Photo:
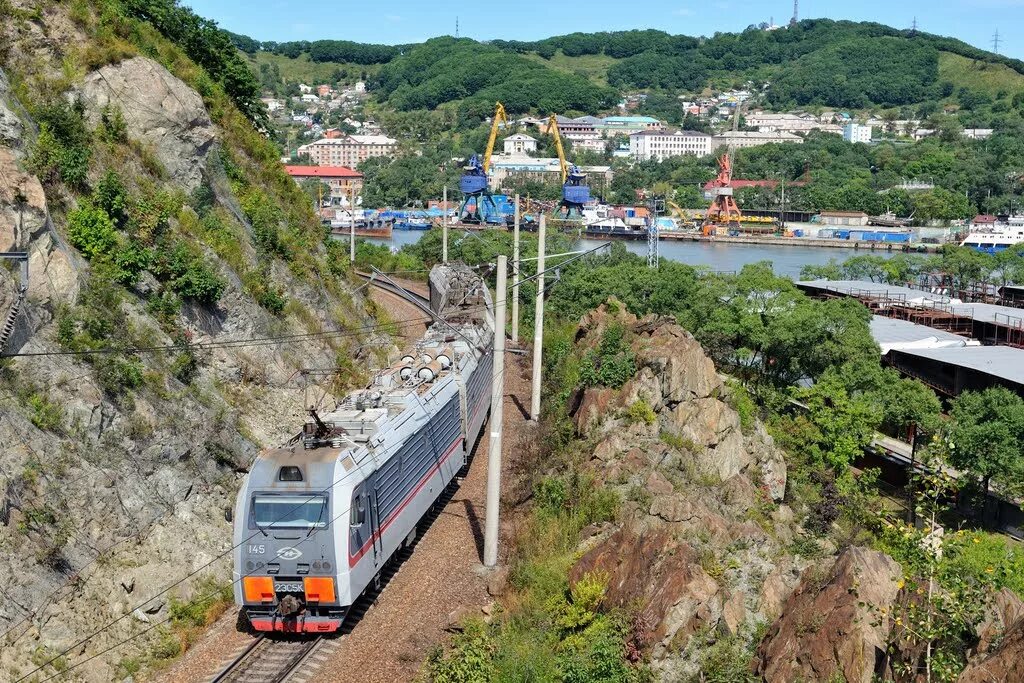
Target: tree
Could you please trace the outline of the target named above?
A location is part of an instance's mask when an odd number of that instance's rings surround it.
[[[986,495],[992,481],[1005,485],[1018,486],[1024,473],[1024,400],[1008,389],[996,386],[988,388],[981,392],[967,391],[954,399],[947,434],[950,444],[949,463],[979,479]]]

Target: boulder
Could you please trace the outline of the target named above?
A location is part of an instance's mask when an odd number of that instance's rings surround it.
[[[660,379],[661,397],[665,405],[670,406],[685,401],[718,395],[722,388],[722,382],[715,370],[714,364],[694,337],[674,323],[673,319],[659,319],[648,317],[636,324],[640,332],[653,327],[646,338],[642,336],[636,346],[636,360],[638,368],[648,368]]]
[[[0,251],[26,251],[31,241],[46,229],[47,206],[45,194],[38,178],[21,170],[11,149],[0,147]]]
[[[990,654],[969,663],[958,679],[958,683],[1004,683],[1024,681],[1024,618],[1018,618],[1016,622],[1006,631],[998,645]]]
[[[171,179],[183,186],[186,191],[192,191],[200,184],[207,157],[216,137],[215,129],[199,95],[160,64],[146,57],[135,57],[116,64],[109,64],[87,75],[79,91],[92,125],[97,125],[104,107],[114,105],[120,109],[125,119],[128,136],[144,145],[149,145]]]
[[[598,573],[608,576],[606,600],[612,606],[639,610],[638,624],[642,624],[644,633],[639,634],[644,644],[667,643],[679,632],[691,633],[705,626],[716,626],[721,614],[721,600],[717,599],[718,585],[701,567],[696,551],[687,544],[678,542],[664,529],[639,532],[629,529],[620,529],[583,555],[571,571],[570,580],[574,583],[587,573]]]
[[[850,683],[869,683],[875,676],[882,677],[886,674],[886,647],[891,621],[880,615],[889,610],[897,596],[902,572],[899,564],[883,553],[860,547],[850,547],[839,556],[830,570],[822,578],[817,567],[808,568],[797,588],[784,604],[779,618],[773,623],[758,649],[757,672],[769,683],[782,683],[795,680],[844,680]]]

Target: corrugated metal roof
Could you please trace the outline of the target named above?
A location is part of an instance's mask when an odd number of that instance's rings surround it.
[[[795,285],[825,291],[831,291],[848,295],[855,293],[859,295],[866,294],[877,296],[903,297],[907,301],[917,300],[934,301],[947,304],[953,301],[960,304],[960,300],[952,300],[946,296],[908,287],[867,281],[849,280],[820,280],[798,281]]]
[[[292,176],[305,177],[329,177],[352,178],[362,178],[364,175],[350,168],[341,166],[323,166],[301,165],[286,165],[285,169],[288,174]]]
[[[913,349],[899,350],[899,352],[985,373],[1005,380],[1024,385],[1024,349],[1002,346],[979,346],[975,347],[932,349]]]
[[[873,337],[880,347],[883,355],[893,349],[901,350],[912,349],[963,347],[967,345],[969,340],[958,335],[911,322],[884,316],[874,315],[870,323],[870,330]]]

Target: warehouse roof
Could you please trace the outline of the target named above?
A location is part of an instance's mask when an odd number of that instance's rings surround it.
[[[907,354],[980,372],[1024,386],[1024,350],[1005,346],[978,346],[974,347],[930,349],[908,349],[898,350],[899,353]]]
[[[933,349],[938,348],[961,347],[967,346],[970,340],[955,334],[903,320],[874,315],[870,323],[870,330],[873,337],[880,347],[883,355],[894,349],[900,350]]]
[[[946,296],[908,287],[867,281],[851,280],[821,280],[799,281],[795,283],[798,287],[804,287],[824,291],[831,291],[847,295],[860,295],[887,296],[895,298],[901,297],[908,301],[934,301],[942,303],[961,303],[958,299],[951,299]]]

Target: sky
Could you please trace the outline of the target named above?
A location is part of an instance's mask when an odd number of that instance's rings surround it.
[[[472,4],[461,0],[301,0],[181,0],[200,15],[214,20],[225,29],[261,40],[287,41],[292,40],[343,39],[361,42],[395,44],[419,42],[438,35],[455,35],[457,19],[461,36],[484,40],[497,38],[531,40],[572,32],[655,28],[675,34],[700,35],[743,30],[747,25],[773,20],[782,25],[792,16],[793,6],[791,0],[646,0],[637,6],[626,0],[521,0]],[[909,28],[916,17],[920,31],[955,37],[985,49],[992,49],[994,32],[1000,31],[1000,54],[1024,59],[1024,46],[1014,29],[1024,24],[1024,0],[800,0],[800,18],[822,18],[875,21],[899,28]]]

